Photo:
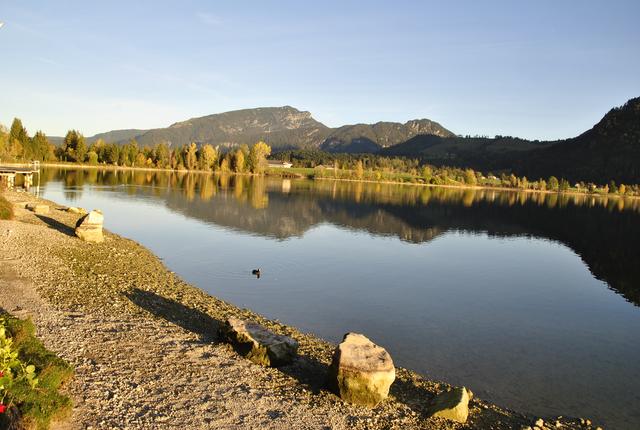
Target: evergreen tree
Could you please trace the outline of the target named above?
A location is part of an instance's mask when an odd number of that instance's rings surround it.
[[[168,166],[170,157],[169,150],[166,144],[163,142],[156,145],[153,151],[153,158],[155,162],[157,167],[163,168]]]
[[[42,161],[47,161],[51,159],[53,155],[52,146],[49,142],[47,137],[42,131],[38,131],[31,140],[32,155],[31,159]]]
[[[63,147],[63,152],[65,160],[68,161],[83,162],[87,151],[87,148],[84,137],[78,131],[74,130],[69,130],[66,135],[64,140]]]

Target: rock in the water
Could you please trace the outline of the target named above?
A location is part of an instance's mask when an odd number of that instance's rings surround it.
[[[45,214],[49,213],[49,206],[44,204],[34,203],[28,203],[26,206],[27,209],[30,210],[36,214]]]
[[[298,346],[298,342],[292,338],[274,333],[262,326],[256,323],[235,318],[229,318],[226,323],[222,328],[222,335],[235,346],[237,351],[250,360],[257,364],[274,367],[286,364],[292,361],[296,357]]]
[[[432,405],[429,410],[431,415],[448,419],[462,423],[465,423],[468,417],[468,404],[473,395],[470,390],[469,390],[464,387],[457,387],[449,391],[439,394],[434,400]]]
[[[78,220],[76,224],[75,234],[81,239],[88,242],[100,243],[104,241],[103,230],[102,232],[104,218],[102,212],[98,210],[93,210]]]
[[[335,351],[329,371],[328,386],[334,393],[347,402],[359,405],[374,407],[388,396],[389,389],[395,378],[395,368],[391,357],[385,349],[375,344],[362,334],[352,333],[347,333]]]

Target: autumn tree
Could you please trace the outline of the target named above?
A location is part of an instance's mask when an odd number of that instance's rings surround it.
[[[430,166],[426,165],[425,165],[422,170],[422,178],[428,183],[431,179],[433,175],[433,171]]]
[[[464,182],[468,185],[476,185],[477,183],[477,178],[475,173],[474,170],[470,169],[466,169],[464,173]]]
[[[229,173],[230,171],[231,166],[230,155],[228,152],[222,160],[220,166],[220,171],[223,173]]]
[[[210,144],[204,144],[198,152],[198,160],[200,169],[205,170],[212,170],[216,164],[218,159],[218,151]]]
[[[197,151],[198,149],[196,143],[192,142],[184,147],[183,153],[184,159],[184,166],[189,170],[195,170],[197,167]]]
[[[356,179],[360,180],[363,179],[364,175],[364,168],[362,160],[358,160],[356,163],[355,169],[355,173]]]
[[[233,170],[237,173],[243,173],[245,169],[245,157],[244,152],[240,149],[239,149],[235,152],[234,157]]]
[[[93,149],[86,154],[87,163],[91,165],[94,165],[98,164],[98,155]]]
[[[252,173],[262,174],[266,170],[267,164],[267,158],[271,153],[271,147],[264,142],[260,141],[253,145],[250,151],[250,168]]]
[[[626,194],[626,186],[624,184],[620,184],[618,188],[618,192],[621,196],[622,195]]]

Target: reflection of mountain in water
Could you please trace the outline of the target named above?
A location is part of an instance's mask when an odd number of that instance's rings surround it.
[[[129,193],[148,194],[164,200],[170,209],[196,219],[237,230],[280,239],[298,236],[319,224],[326,223],[375,235],[394,236],[413,243],[426,242],[447,231],[480,232],[499,237],[518,236],[545,238],[563,243],[580,255],[594,276],[603,281],[636,305],[640,305],[640,255],[637,251],[640,235],[638,202],[633,200],[607,199],[584,196],[450,189],[349,182],[317,181],[293,181],[263,178],[211,176],[192,174],[128,172],[119,176],[113,172],[102,172],[82,179],[90,183],[139,185],[125,188]],[[75,187],[83,184],[76,175],[71,182],[69,174],[57,173],[50,177],[60,176],[66,186]]]

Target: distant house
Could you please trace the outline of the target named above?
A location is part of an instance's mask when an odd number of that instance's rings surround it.
[[[292,167],[292,163],[284,161],[276,160],[268,160],[268,167],[273,168],[290,168]]]

